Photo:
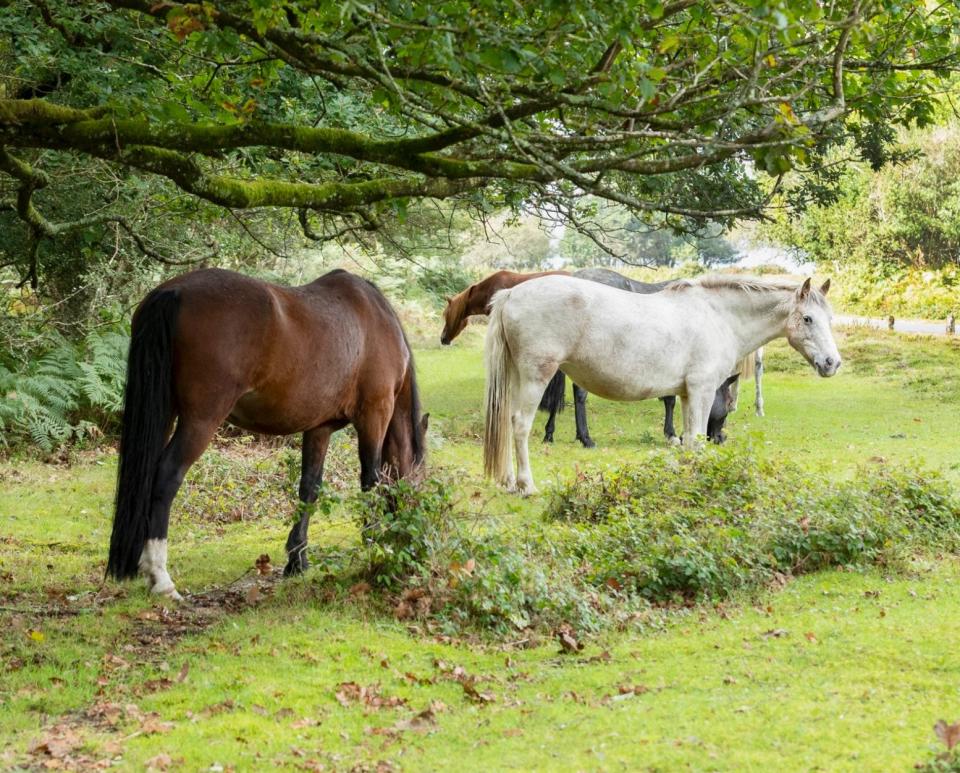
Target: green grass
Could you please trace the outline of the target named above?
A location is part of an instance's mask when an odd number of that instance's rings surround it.
[[[122,769],[139,769],[162,752],[192,770],[211,767],[341,769],[387,761],[402,769],[517,769],[900,770],[931,756],[935,720],[960,718],[960,667],[955,656],[960,629],[960,564],[949,556],[916,561],[907,576],[825,571],[717,608],[698,607],[653,620],[643,630],[602,634],[577,655],[559,655],[557,643],[518,633],[514,641],[454,642],[409,629],[358,597],[331,601],[310,577],[283,583],[256,602],[203,610],[213,624],[177,635],[176,628],[197,618],[174,611],[168,615],[138,585],[101,584],[115,469],[112,455],[91,455],[69,467],[12,461],[0,466],[0,744],[0,767],[44,761],[26,754],[33,741],[52,736],[72,738],[67,764],[114,758]],[[834,380],[817,379],[788,347],[774,346],[768,355],[767,418],[753,417],[751,382],[727,428],[740,453],[784,455],[826,477],[847,476],[866,466],[920,460],[958,482],[958,345],[859,332],[840,339],[847,365]],[[280,558],[291,501],[284,493],[290,450],[278,449],[250,466],[252,478],[231,478],[233,449],[207,452],[184,493],[171,530],[171,571],[181,588],[198,591],[229,586],[264,551]],[[481,479],[479,436],[483,374],[477,332],[471,329],[463,343],[417,353],[425,406],[431,413],[431,464],[458,480],[462,509],[513,520],[532,518],[543,508],[543,497],[520,500],[499,493]],[[661,446],[659,403],[617,404],[591,398],[591,429],[599,448],[588,451],[573,443],[572,409],[559,417],[556,445],[531,444],[534,469],[542,489],[581,470],[639,461]],[[354,682],[406,700],[400,708],[342,707],[334,695],[341,682]],[[340,510],[311,529],[315,543],[355,539],[347,514]],[[436,661],[465,669],[494,700],[476,704]],[[350,488],[352,441],[343,439],[329,471],[336,486]],[[391,729],[433,702],[443,702],[425,732]],[[91,715],[91,706],[119,705],[113,724]],[[620,695],[620,685],[639,686],[638,694]]]

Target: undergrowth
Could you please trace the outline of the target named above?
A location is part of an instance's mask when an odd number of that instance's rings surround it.
[[[360,589],[391,605],[396,618],[421,620],[429,629],[448,633],[483,632],[499,635],[520,632],[544,633],[568,625],[585,632],[612,627],[657,625],[660,609],[723,600],[804,573],[834,567],[855,570],[874,565],[892,573],[904,569],[916,554],[960,549],[960,502],[938,475],[910,469],[873,469],[848,482],[832,482],[783,462],[759,461],[741,452],[711,448],[698,454],[654,454],[643,464],[578,477],[551,494],[542,518],[530,524],[495,526],[461,517],[450,485],[432,478],[417,488],[403,481],[368,493],[348,504],[360,522],[363,537],[358,546],[320,549],[315,559],[323,566],[319,581],[354,594]]]
[[[62,339],[26,363],[0,362],[0,442],[8,450],[13,448],[28,449],[47,453],[64,444],[98,438],[116,432],[123,405],[123,393],[129,337],[122,330],[93,330],[81,342],[75,343]]]

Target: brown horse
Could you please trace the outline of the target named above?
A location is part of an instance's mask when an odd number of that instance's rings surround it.
[[[171,503],[189,467],[199,458],[224,420],[251,431],[280,435],[303,432],[299,515],[287,541],[287,576],[305,570],[309,505],[316,501],[331,433],[353,423],[358,437],[362,489],[373,487],[384,474],[402,477],[412,473],[423,461],[426,417],[421,417],[412,353],[398,318],[383,295],[371,283],[339,269],[301,287],[281,287],[225,270],[205,269],[178,276],[149,292],[133,317],[115,508],[107,573],[120,580],[143,572],[153,592],[180,598],[166,569],[166,543]]]
[[[448,346],[464,329],[471,315],[489,315],[491,298],[499,290],[511,288],[523,282],[539,277],[556,274],[569,275],[567,271],[550,271],[526,274],[502,270],[496,272],[483,280],[472,285],[448,300],[444,313],[444,326],[441,336],[441,343]]]

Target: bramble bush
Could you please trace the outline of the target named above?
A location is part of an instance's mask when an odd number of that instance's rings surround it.
[[[739,590],[759,587],[780,575],[793,575],[831,567],[900,566],[913,552],[936,550],[955,551],[960,545],[960,504],[942,477],[914,470],[878,468],[849,481],[830,481],[783,462],[755,460],[741,449],[708,449],[702,453],[653,455],[645,464],[580,477],[554,492],[544,516],[563,530],[563,538],[586,569],[585,579],[593,585],[613,585],[657,603],[724,598]]]
[[[345,588],[361,580],[380,590],[400,618],[417,617],[446,632],[483,631],[494,633],[553,630],[565,623],[587,632],[611,626],[656,624],[656,608],[723,599],[762,588],[774,580],[830,567],[902,569],[914,554],[960,550],[960,503],[946,482],[937,475],[910,469],[878,468],[849,481],[833,482],[784,462],[755,460],[746,449],[708,449],[697,454],[653,453],[643,464],[577,477],[550,494],[542,520],[506,527],[460,516],[450,485],[432,478],[418,487],[402,482],[378,488],[351,503],[363,526],[361,545],[351,549],[319,549],[325,576]]]

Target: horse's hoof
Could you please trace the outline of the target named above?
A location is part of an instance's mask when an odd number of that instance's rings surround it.
[[[174,586],[171,584],[165,587],[154,586],[151,590],[151,593],[157,595],[167,598],[177,603],[183,603],[185,598],[178,592]]]
[[[681,441],[679,437],[675,435],[667,438],[668,444],[672,446],[681,446]]]
[[[594,448],[597,444],[589,437],[585,438],[579,438],[581,443],[582,443],[583,447],[588,448]]]
[[[543,443],[553,443],[554,439],[552,435],[545,435],[543,439]]]
[[[309,563],[306,558],[302,558],[298,561],[290,560],[284,568],[283,575],[285,577],[290,577],[302,574],[309,568]]]

